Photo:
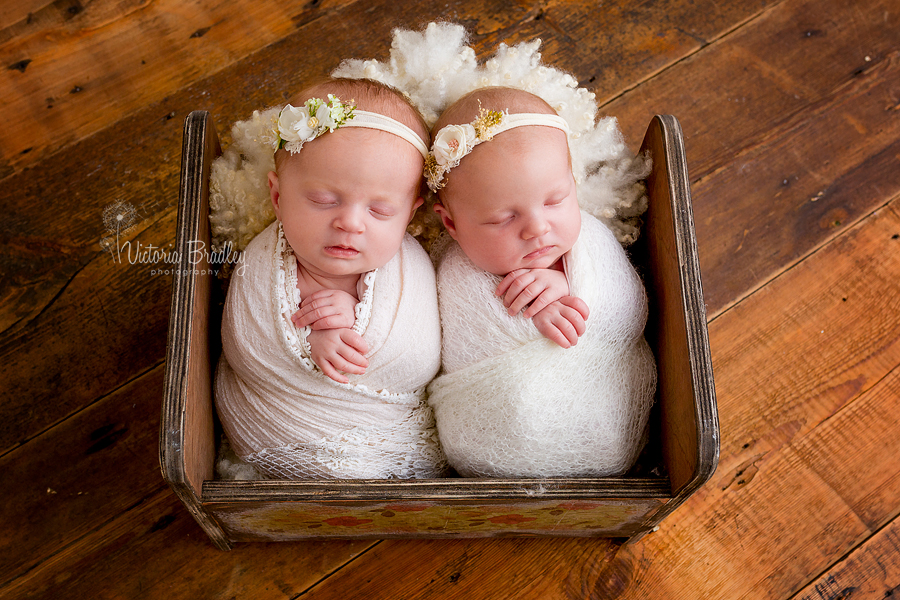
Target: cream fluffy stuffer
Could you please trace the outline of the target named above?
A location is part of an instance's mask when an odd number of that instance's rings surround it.
[[[581,233],[573,249],[563,257],[571,294],[585,300],[590,310],[585,332],[574,347],[565,350],[541,336],[531,319],[509,315],[494,291],[501,278],[476,267],[452,240],[437,244],[439,302],[443,331],[443,373],[429,387],[429,402],[435,411],[441,442],[451,465],[463,476],[506,477],[601,476],[624,473],[636,459],[642,447],[656,382],[654,357],[642,334],[647,316],[647,301],[643,285],[621,246],[606,226],[583,212]]]
[[[383,267],[364,275],[362,297],[356,308],[355,329],[369,345],[367,374],[350,377],[350,384],[341,384],[325,376],[311,360],[306,336],[308,328],[297,329],[290,319],[300,302],[296,276],[297,262],[281,232],[280,223],[273,223],[249,244],[231,282],[223,316],[222,333],[223,355],[218,367],[215,384],[216,408],[235,454],[270,477],[291,479],[308,478],[418,478],[442,476],[447,465],[438,443],[431,409],[425,403],[425,387],[438,371],[440,362],[440,334],[433,267],[427,255],[413,238],[407,235],[397,255]]]
[[[542,98],[565,119],[571,132],[569,144],[581,208],[607,225],[623,245],[631,244],[639,235],[640,216],[647,210],[647,199],[642,181],[649,173],[650,161],[629,151],[614,117],[600,115],[594,94],[579,86],[576,79],[564,71],[541,63],[540,39],[511,46],[500,44],[495,54],[483,62],[477,62],[474,50],[467,44],[465,28],[457,24],[431,23],[422,31],[395,30],[388,61],[347,59],[331,74],[336,77],[365,78],[377,80],[397,88],[421,111],[428,125],[432,126],[443,110],[467,93],[480,88],[499,85],[525,90]],[[273,170],[274,127],[281,105],[253,113],[249,119],[235,123],[231,131],[232,143],[212,166],[210,197],[210,218],[214,246],[221,248],[228,242],[234,250],[242,250],[251,239],[275,219],[266,183],[268,171]],[[431,213],[420,211],[426,219],[416,219],[409,231],[428,243],[435,238],[439,228],[439,220]]]

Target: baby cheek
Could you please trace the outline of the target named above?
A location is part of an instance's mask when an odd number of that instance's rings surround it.
[[[574,245],[580,233],[581,227],[581,218],[580,211],[576,210],[563,224],[564,236],[569,245]]]

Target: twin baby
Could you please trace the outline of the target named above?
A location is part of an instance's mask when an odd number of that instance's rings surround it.
[[[505,88],[478,89],[447,108],[434,127],[434,145],[419,112],[394,89],[366,79],[333,79],[303,91],[280,113],[275,165],[268,182],[277,220],[246,246],[244,272],[232,278],[223,315],[223,351],[215,381],[216,410],[236,455],[271,478],[428,478],[448,475],[451,467],[462,476],[513,477],[596,476],[622,473],[632,465],[643,443],[656,380],[653,358],[642,335],[647,309],[643,286],[618,242],[606,227],[579,209],[565,123],[546,102],[527,92]],[[405,230],[422,202],[422,174],[438,198],[434,207],[450,237],[436,244],[437,275],[431,258]]]

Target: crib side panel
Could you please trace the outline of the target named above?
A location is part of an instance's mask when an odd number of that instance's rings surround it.
[[[209,313],[212,277],[207,260],[210,238],[208,215],[209,175],[212,160],[221,152],[214,125],[206,111],[194,111],[186,118],[183,142],[182,170],[175,244],[179,259],[173,285],[160,442],[160,460],[163,476],[197,521],[219,548],[228,549],[230,545],[221,528],[204,510],[200,503],[203,481],[212,478],[215,455],[211,382],[212,365],[209,348]]]
[[[653,161],[653,169],[647,181],[649,204],[641,240],[649,265],[646,275],[651,308],[647,329],[647,338],[656,355],[659,377],[657,398],[660,406],[664,458],[672,485],[672,494],[683,500],[712,476],[718,460],[719,439],[713,378],[691,205],[689,184],[682,132],[677,120],[669,115],[658,115],[650,124],[640,151],[649,152]]]

